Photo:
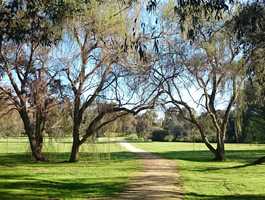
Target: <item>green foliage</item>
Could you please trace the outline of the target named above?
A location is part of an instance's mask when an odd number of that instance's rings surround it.
[[[67,33],[71,35],[72,34],[74,38],[78,35],[82,37],[87,34],[87,36],[92,40],[89,42],[87,41],[88,45],[92,41],[98,44],[96,47],[98,47],[103,51],[111,46],[106,47],[110,40],[112,40],[112,51],[116,51],[117,54],[124,53],[122,49],[119,44],[125,39],[125,36],[128,32],[128,24],[126,20],[127,16],[121,12],[120,13],[119,6],[120,2],[115,0],[116,1],[104,1],[92,0],[87,3],[80,1],[69,1],[72,3],[68,3],[74,8],[72,8],[74,15],[67,18],[68,20],[65,24],[68,30]]]
[[[242,44],[245,56],[249,61],[245,67],[246,73],[248,77],[251,81],[252,88],[255,93],[255,102],[251,101],[254,103],[264,104],[265,100],[265,79],[264,81],[265,74],[264,65],[265,61],[264,57],[265,47],[265,8],[264,3],[258,2],[252,2],[252,3],[244,5],[239,8],[239,13],[230,21],[228,26],[237,37],[238,41]],[[247,83],[247,87],[249,87],[249,83]],[[252,98],[247,100],[250,101]]]
[[[172,135],[167,135],[164,137],[164,141],[169,142],[171,142],[175,140],[175,137]]]
[[[263,143],[265,135],[264,133],[265,127],[265,108],[264,104],[263,97],[260,92],[255,85],[256,85],[255,80],[253,83],[249,80],[245,82],[244,88],[241,93],[240,97],[238,100],[237,105],[231,116],[232,123],[230,125],[234,127],[233,134],[237,134],[238,140],[236,141],[243,142],[254,142]],[[228,133],[230,135],[232,134]]]
[[[242,138],[244,142],[255,142],[264,143],[265,141],[265,135],[264,131],[265,129],[265,125],[264,108],[260,110],[259,109],[259,108],[252,106],[253,107],[248,107],[244,114],[244,122],[242,125]]]
[[[35,1],[26,1],[12,0],[10,1],[1,1],[0,8],[0,43],[3,40],[9,41],[9,40],[13,41],[17,43],[29,42],[34,43],[40,43],[44,45],[50,45],[55,42],[60,38],[61,25],[64,18],[70,12],[67,8],[66,4],[62,1],[47,0]]]
[[[161,130],[156,130],[152,131],[152,132],[149,138],[153,141],[166,141],[166,138],[168,136],[169,136],[169,132],[167,130],[159,129]],[[171,139],[169,137],[167,139]]]
[[[123,116],[111,123],[107,125],[100,130],[100,132],[104,133],[104,134],[106,137],[108,133],[111,132],[117,136],[123,136],[128,134],[135,133],[136,131],[136,125],[137,121],[135,117],[135,116],[129,114],[124,116]],[[114,116],[110,114],[109,116],[106,116],[106,119],[112,119],[113,117]]]
[[[253,95],[251,99],[248,99],[249,102],[253,104],[260,104],[261,106],[265,106],[265,66],[264,68],[265,63],[265,59],[264,54],[265,50],[265,44],[263,44],[264,46],[262,47],[258,47],[253,50],[250,56],[251,62],[248,69],[247,74],[248,75],[250,80],[248,84],[249,84],[248,87],[250,88],[246,88],[246,92],[249,93],[253,93],[250,95]],[[265,38],[265,29],[264,31],[264,40]]]
[[[264,3],[256,1],[251,2],[253,3],[243,4],[239,7],[237,15],[234,16],[230,22],[230,25],[233,31],[241,42],[247,46],[250,45],[264,47],[264,40],[265,34],[264,36],[265,26],[265,8]]]
[[[157,125],[156,121],[157,117],[156,113],[153,111],[148,111],[144,113],[144,114],[136,116],[136,131],[137,133],[140,137],[144,138],[148,137],[149,134]]]
[[[170,0],[165,3],[162,10],[163,16],[166,20],[173,21],[177,21],[182,34],[185,38],[193,40],[200,38],[200,34],[202,29],[208,28],[208,31],[212,32],[214,28],[211,27],[212,24],[217,24],[229,15],[227,11],[229,10],[229,3],[231,7],[233,5],[232,1],[191,1],[185,0],[177,1]]]
[[[188,138],[192,132],[194,125],[185,119],[188,115],[187,109],[186,111],[184,108],[182,113],[181,113],[177,110],[173,108],[169,108],[165,113],[165,116],[162,127],[166,130],[167,130],[169,134],[173,136],[172,138],[179,140],[183,140],[188,139]],[[183,115],[184,113],[184,117]]]

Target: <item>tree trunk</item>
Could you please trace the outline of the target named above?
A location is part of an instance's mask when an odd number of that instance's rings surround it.
[[[75,139],[73,141],[71,153],[69,160],[69,162],[77,162],[79,158],[79,149],[80,145],[78,140],[77,142]]]
[[[73,138],[72,147],[71,154],[69,160],[69,162],[77,162],[79,158],[79,149],[81,144],[79,138],[79,131],[80,125],[79,120],[78,122],[74,124],[72,136]]]
[[[215,155],[216,155],[216,150],[208,140],[206,136],[203,128],[199,123],[194,120],[197,127],[198,128],[202,139],[207,148]]]
[[[36,161],[48,161],[46,157],[44,156],[42,152],[43,142],[43,137],[41,136],[37,137],[29,137],[30,147],[31,147],[32,155]]]
[[[217,148],[215,155],[215,159],[213,160],[220,161],[224,161],[225,159],[225,153],[224,148]]]
[[[215,160],[218,161],[224,161],[225,159],[225,150],[224,141],[224,137],[222,136],[223,135],[218,133],[217,136],[217,148],[215,154]]]
[[[42,131],[36,132],[36,129],[33,127],[26,111],[25,112],[24,110],[20,112],[20,115],[22,119],[24,126],[24,128],[29,140],[31,151],[33,158],[37,161],[47,161],[47,160],[43,154],[42,152],[43,142],[43,138]]]

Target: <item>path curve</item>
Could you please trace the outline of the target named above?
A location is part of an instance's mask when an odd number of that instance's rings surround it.
[[[143,168],[137,175],[132,178],[128,184],[127,189],[116,197],[113,199],[118,200],[176,200],[183,199],[182,188],[181,189],[180,177],[177,168],[176,161],[162,158],[158,156],[138,148],[127,142],[121,142],[120,145],[129,151],[137,154],[142,164]]]

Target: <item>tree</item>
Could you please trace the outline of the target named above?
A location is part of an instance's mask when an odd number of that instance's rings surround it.
[[[138,135],[139,136],[143,138],[144,136],[145,138],[145,133],[150,133],[155,126],[156,128],[156,119],[157,117],[155,112],[151,110],[149,110],[144,113],[140,115],[136,116],[136,131]]]
[[[66,11],[64,5],[59,2],[51,1],[23,1],[13,0],[11,1],[1,1],[0,8],[0,67],[1,81],[0,86],[1,98],[5,99],[8,103],[10,110],[16,110],[19,114],[23,122],[25,132],[28,137],[33,157],[38,161],[46,161],[46,157],[42,154],[43,138],[43,134],[47,113],[52,103],[52,96],[50,92],[50,84],[56,75],[47,68],[47,61],[49,54],[49,47],[53,45],[60,37],[60,23]]]
[[[182,115],[197,127],[199,131],[203,141],[208,148],[214,155],[216,160],[225,160],[225,148],[224,144],[225,140],[227,125],[230,113],[235,103],[239,93],[241,85],[244,79],[242,69],[246,61],[240,55],[240,47],[230,34],[223,30],[212,34],[210,38],[201,42],[199,41],[190,45],[184,42],[174,41],[169,42],[167,48],[161,59],[161,66],[166,66],[163,68],[156,68],[154,73],[165,81],[164,91],[168,96],[164,98],[165,104],[174,105],[182,114],[184,109],[188,111],[188,117]],[[194,105],[206,112],[211,118],[211,122],[215,129],[217,146],[215,149],[208,139],[203,125],[198,119],[193,111]],[[224,113],[217,112],[221,106]],[[187,95],[182,95],[185,91]],[[195,91],[198,95],[194,95]]]
[[[72,134],[73,140],[71,153],[69,161],[74,162],[78,160],[79,150],[80,146],[90,137],[106,125],[112,122],[116,119],[129,113],[136,114],[140,111],[154,106],[154,99],[158,97],[157,90],[153,90],[148,93],[138,86],[146,84],[144,76],[137,76],[138,73],[142,72],[144,67],[148,67],[151,62],[147,62],[148,57],[147,52],[143,55],[138,42],[126,34],[127,30],[124,13],[114,14],[118,12],[116,1],[108,2],[104,3],[91,0],[90,4],[82,14],[73,19],[73,23],[69,24],[65,37],[66,41],[61,42],[61,50],[58,56],[58,66],[63,70],[61,83],[66,83],[64,95],[67,95],[72,104],[72,111],[71,113],[73,121]],[[86,127],[82,132],[80,128],[87,110],[93,111],[93,116],[86,121]],[[106,116],[112,115],[111,120]]]
[[[6,58],[4,63],[1,68],[4,73],[3,79],[7,81],[1,81],[0,91],[1,90],[1,97],[7,100],[10,108],[8,112],[15,110],[18,112],[23,122],[26,135],[28,136],[33,156],[37,161],[45,161],[46,159],[42,153],[43,139],[43,132],[45,128],[47,113],[53,104],[53,97],[49,90],[49,85],[53,75],[49,74],[47,66],[45,61],[40,53],[41,49],[37,54],[38,48],[32,44],[30,46],[23,44],[25,45],[16,45],[11,48],[10,46],[1,48],[7,50],[1,55]],[[30,50],[27,50],[29,46]],[[44,54],[46,57],[46,52]]]
[[[245,57],[248,57],[249,62],[246,66],[246,73],[250,81],[251,85],[256,92],[256,96],[255,100],[262,104],[265,102],[264,96],[265,96],[265,83],[264,79],[265,75],[264,65],[265,61],[264,57],[265,47],[265,7],[264,3],[255,2],[242,6],[239,10],[239,14],[235,16],[229,21],[227,23],[230,28],[236,36],[239,41],[242,45],[244,52]]]
[[[188,115],[188,111],[184,109],[182,113],[179,112],[177,108],[176,110],[173,106],[172,108],[168,108],[165,113],[165,117],[163,123],[163,128],[169,131],[170,134],[174,136],[174,139],[180,139],[184,140],[185,139],[191,141],[192,141],[191,136],[192,131],[193,127],[193,124],[189,123],[183,116],[183,113],[186,118]]]
[[[254,141],[252,140],[260,141],[264,140],[264,135],[262,130],[264,129],[264,103],[265,89],[264,80],[265,74],[264,67],[265,59],[264,61],[265,43],[265,8],[264,3],[258,1],[242,5],[239,9],[239,13],[229,21],[227,23],[231,31],[236,35],[244,50],[244,55],[249,61],[245,67],[246,73],[248,79],[245,83],[241,93],[242,93],[240,100],[237,103],[237,107],[235,110],[235,118],[236,130],[241,137],[241,141]]]
[[[117,120],[117,123],[120,124],[119,127],[117,131],[123,133],[123,134],[125,133],[129,134],[127,133],[135,133],[136,131],[136,125],[137,121],[136,120],[136,116],[135,116],[131,114],[124,116],[118,119],[120,120]]]

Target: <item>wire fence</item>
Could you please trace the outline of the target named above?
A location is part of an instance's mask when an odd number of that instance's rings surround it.
[[[96,160],[107,159],[111,159],[114,152],[123,151],[119,144],[115,144],[117,141],[112,138],[100,138],[95,141],[89,140],[80,147],[80,152],[88,156],[92,159]],[[69,156],[71,149],[72,142],[72,138],[70,137],[57,138],[45,137],[43,145],[43,151],[48,158],[48,159],[53,160],[63,155],[66,157]],[[18,153],[27,154],[31,157],[31,151],[29,142],[27,137],[7,137],[3,138],[0,138],[0,154],[11,154]]]

